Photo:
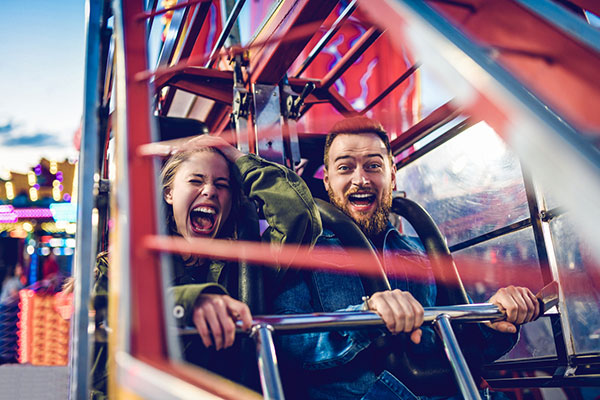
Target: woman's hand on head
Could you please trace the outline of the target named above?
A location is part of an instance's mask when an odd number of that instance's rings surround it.
[[[215,294],[201,294],[197,299],[193,314],[193,321],[200,335],[204,345],[208,347],[214,344],[216,350],[227,348],[233,345],[235,338],[236,327],[235,323],[239,320],[242,321],[242,326],[244,330],[249,330],[251,326],[252,320],[251,312],[246,304],[234,299],[227,295]]]
[[[238,159],[244,155],[244,154],[221,137],[205,134],[193,138],[189,140],[182,146],[179,148],[186,150],[192,150],[195,148],[209,147],[213,147],[218,149],[224,154],[227,159],[233,163],[235,163]]]

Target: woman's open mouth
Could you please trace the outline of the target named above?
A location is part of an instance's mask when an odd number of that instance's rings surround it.
[[[192,229],[196,234],[204,235],[208,235],[212,233],[216,227],[217,211],[215,208],[208,206],[198,206],[193,209],[190,213],[190,218]]]

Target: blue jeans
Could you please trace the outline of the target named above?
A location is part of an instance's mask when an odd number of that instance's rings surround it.
[[[374,385],[370,389],[362,398],[361,400],[417,400],[418,398],[404,385],[388,371],[384,370],[378,377]]]
[[[370,389],[360,400],[459,400],[464,398],[460,394],[450,397],[442,397],[438,396],[430,397],[414,395],[411,391],[388,371],[383,371],[378,377],[376,382]],[[487,388],[479,390],[482,400],[497,400],[508,399],[502,392],[492,392]]]

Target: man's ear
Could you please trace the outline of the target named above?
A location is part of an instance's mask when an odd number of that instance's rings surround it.
[[[329,191],[329,186],[328,169],[326,168],[324,168],[323,173],[323,183],[325,187],[326,190]]]
[[[166,188],[168,189],[165,189],[163,196],[166,203],[171,205],[173,204],[172,193],[172,189],[170,188]]]
[[[391,173],[392,185],[392,189],[394,192],[397,188],[396,179],[396,174],[397,170],[395,165],[396,164],[392,163]]]

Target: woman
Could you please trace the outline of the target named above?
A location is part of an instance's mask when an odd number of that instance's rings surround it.
[[[262,239],[277,244],[314,244],[321,231],[320,216],[308,188],[296,174],[283,166],[266,161],[254,155],[245,155],[220,138],[204,135],[190,140],[175,150],[165,162],[161,172],[163,197],[166,205],[169,233],[188,239],[207,237],[234,240],[260,240],[257,207],[269,225],[262,234]],[[173,256],[174,272],[173,290],[175,306],[173,313],[183,326],[195,326],[200,334],[201,343],[188,335],[183,336],[185,358],[258,390],[255,363],[254,348],[241,349],[235,343],[235,322],[239,319],[247,330],[250,326],[252,318],[249,305],[239,300],[246,275],[240,276],[238,263],[187,256]],[[108,253],[100,253],[97,260],[93,302],[97,316],[102,316],[107,304],[108,278]],[[92,376],[92,399],[104,399],[106,391],[106,341],[96,338],[96,353]],[[241,365],[250,362],[248,369]],[[275,289],[266,285],[267,291]]]
[[[320,216],[308,188],[296,174],[283,166],[266,161],[254,155],[245,155],[219,137],[204,135],[191,140],[167,160],[162,170],[163,196],[167,205],[169,224],[172,233],[186,238],[207,237],[233,240],[259,238],[257,218],[248,215],[249,210],[254,211],[258,205],[268,225],[261,238],[277,244],[313,244],[321,231]],[[238,264],[187,256],[175,263],[175,282],[174,293],[176,308],[174,312],[185,323],[195,325],[205,347],[213,346],[217,350],[229,347],[234,343],[236,320],[241,320],[244,328],[249,329],[252,317],[248,305],[236,299],[238,276]]]

